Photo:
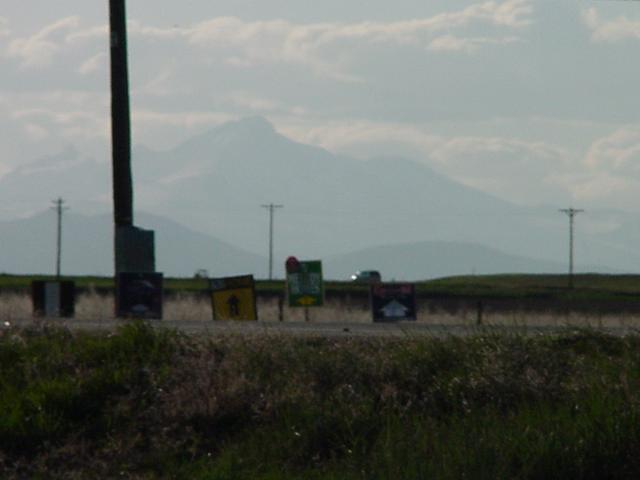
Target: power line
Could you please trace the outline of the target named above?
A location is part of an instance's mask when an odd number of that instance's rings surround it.
[[[560,209],[559,212],[566,214],[569,218],[569,282],[568,284],[569,288],[573,288],[573,274],[574,252],[574,217],[578,214],[585,211],[582,209],[576,209],[571,207],[567,209]]]
[[[283,205],[277,205],[272,203],[270,204],[264,204],[260,206],[269,210],[269,252],[268,277],[271,281],[273,277],[273,233],[274,217],[274,213],[276,209],[283,208]]]
[[[63,212],[69,208],[64,206],[64,201],[61,197],[56,200],[52,201],[54,205],[53,209],[57,212],[57,232],[56,265],[56,278],[60,279],[61,271],[61,261],[62,239],[62,220]]]

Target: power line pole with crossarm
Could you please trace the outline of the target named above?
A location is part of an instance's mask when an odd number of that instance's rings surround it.
[[[576,209],[571,207],[567,209],[560,209],[559,212],[566,214],[569,218],[569,277],[568,284],[569,288],[573,288],[573,280],[574,258],[574,217],[578,214],[585,211],[582,209]]]
[[[268,209],[269,213],[269,254],[268,277],[271,281],[273,277],[273,235],[274,217],[274,213],[276,209],[283,208],[283,205],[278,205],[271,203],[272,204],[260,205],[264,208]]]
[[[59,279],[61,275],[61,260],[62,238],[62,220],[63,212],[69,208],[63,206],[65,201],[61,198],[57,198],[59,199],[53,201],[54,207],[52,207],[57,213],[57,237],[56,248],[56,278]]]

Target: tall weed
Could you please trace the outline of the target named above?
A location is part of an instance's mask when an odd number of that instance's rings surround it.
[[[0,467],[8,478],[82,478],[93,477],[229,479],[254,478],[366,479],[407,478],[637,478],[640,467],[635,454],[640,446],[640,337],[617,338],[586,330],[568,331],[558,336],[479,335],[467,338],[327,338],[274,336],[234,336],[195,338],[133,322],[113,334],[89,334],[45,327],[6,331],[0,340]]]

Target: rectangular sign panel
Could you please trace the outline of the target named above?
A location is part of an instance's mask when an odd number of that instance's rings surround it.
[[[287,288],[289,303],[289,307],[315,307],[322,306],[324,302],[324,287],[322,273],[322,266],[321,261],[298,261],[293,267],[287,264]]]
[[[415,285],[408,283],[381,283],[370,286],[370,300],[373,318],[373,322],[390,322],[404,320],[417,320],[417,314],[415,292]]]
[[[73,317],[75,308],[75,285],[73,281],[32,281],[32,300],[34,316],[59,317]]]
[[[251,274],[246,276],[241,276],[210,279],[209,283],[211,292],[213,315],[213,320],[238,320],[257,321],[257,314],[254,277]]]
[[[124,318],[161,319],[162,315],[163,289],[163,277],[162,273],[139,273],[127,272],[117,274],[116,299],[116,317]]]

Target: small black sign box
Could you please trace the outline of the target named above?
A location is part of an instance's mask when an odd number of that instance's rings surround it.
[[[163,289],[163,277],[162,273],[144,273],[126,272],[117,274],[116,301],[116,317],[121,318],[162,319]]]
[[[33,281],[31,286],[32,290],[32,295],[33,315],[37,317],[65,317],[70,318],[74,316],[75,310],[75,283],[72,281]]]
[[[417,313],[415,295],[415,285],[408,283],[380,283],[371,285],[370,290],[370,296],[372,313],[374,322],[390,322],[402,320],[411,320],[415,321],[417,318]]]

